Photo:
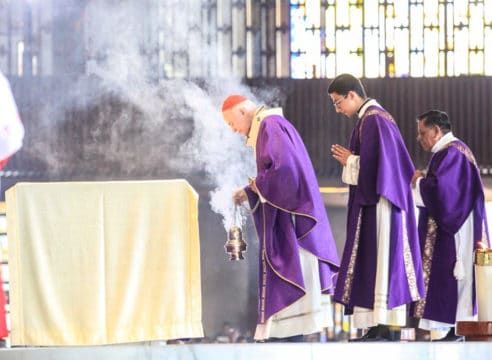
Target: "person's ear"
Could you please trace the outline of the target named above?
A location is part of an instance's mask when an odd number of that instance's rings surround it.
[[[439,126],[438,125],[434,125],[435,137],[439,137],[443,134],[441,134],[441,130]]]

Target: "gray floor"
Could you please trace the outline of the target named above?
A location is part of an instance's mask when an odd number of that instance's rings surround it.
[[[479,360],[490,359],[492,352],[492,343],[480,343],[476,342],[460,343],[432,343],[419,342],[415,343],[372,343],[360,344],[338,343],[266,344],[208,344],[186,345],[166,345],[162,343],[146,343],[91,347],[30,348],[17,348],[0,350],[0,360],[64,360],[68,359],[73,360],[124,360],[137,359],[141,360],[152,359],[208,360],[227,359],[249,360],[253,359],[284,360],[296,359],[313,360],[339,359],[344,360],[359,359],[370,360],[374,359],[433,360]]]

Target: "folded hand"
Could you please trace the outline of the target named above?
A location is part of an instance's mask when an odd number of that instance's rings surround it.
[[[411,181],[412,187],[415,187],[417,182],[418,178],[424,177],[424,173],[422,171],[418,170],[416,170],[413,176]]]
[[[340,145],[336,144],[335,144],[331,146],[331,148],[332,156],[344,166],[347,164],[347,160],[349,156],[353,154],[350,150]]]

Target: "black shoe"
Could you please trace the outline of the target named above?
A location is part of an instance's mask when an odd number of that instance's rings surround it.
[[[456,335],[454,327],[451,327],[447,334],[442,338],[434,340],[431,341],[433,342],[463,342],[465,337]]]
[[[388,327],[384,325],[378,325],[374,327],[370,327],[366,334],[359,338],[349,339],[349,342],[369,342],[388,341],[392,341],[390,331]]]

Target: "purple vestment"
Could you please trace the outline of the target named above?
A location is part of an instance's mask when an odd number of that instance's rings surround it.
[[[266,202],[260,202],[258,194],[254,193],[249,186],[245,188],[253,212],[253,216],[260,244],[259,301],[258,305],[259,317],[258,322],[263,323],[274,314],[295,302],[305,294],[305,290],[299,252],[300,246],[318,258],[321,289],[324,294],[333,294],[334,278],[339,268],[339,260],[334,240],[313,167],[305,147],[297,131],[286,119],[279,115],[270,115],[265,117],[261,123],[256,144],[256,154],[257,170],[256,185],[259,192]]]
[[[420,193],[425,207],[419,208],[419,233],[421,248],[423,252],[424,271],[427,279],[426,288],[426,298],[419,302],[415,309],[415,316],[451,324],[455,322],[457,309],[458,297],[457,279],[452,275],[456,260],[455,235],[473,211],[473,239],[460,239],[464,241],[473,241],[475,250],[479,240],[488,245],[488,233],[484,202],[484,193],[480,173],[471,150],[462,141],[456,140],[449,143],[442,149],[433,155],[430,161],[427,174],[420,182]],[[474,306],[473,313],[476,313],[475,287],[473,285],[473,302]]]
[[[377,264],[377,220],[376,207],[380,197],[385,197],[391,204],[390,248],[388,290],[388,309],[415,301],[423,296],[424,287],[419,245],[410,183],[414,171],[414,167],[397,126],[390,114],[378,106],[369,106],[357,123],[352,133],[349,149],[355,154],[360,156],[360,164],[358,184],[350,186],[347,222],[347,237],[335,292],[335,301],[344,304],[346,313],[351,314],[354,306],[373,309]]]

